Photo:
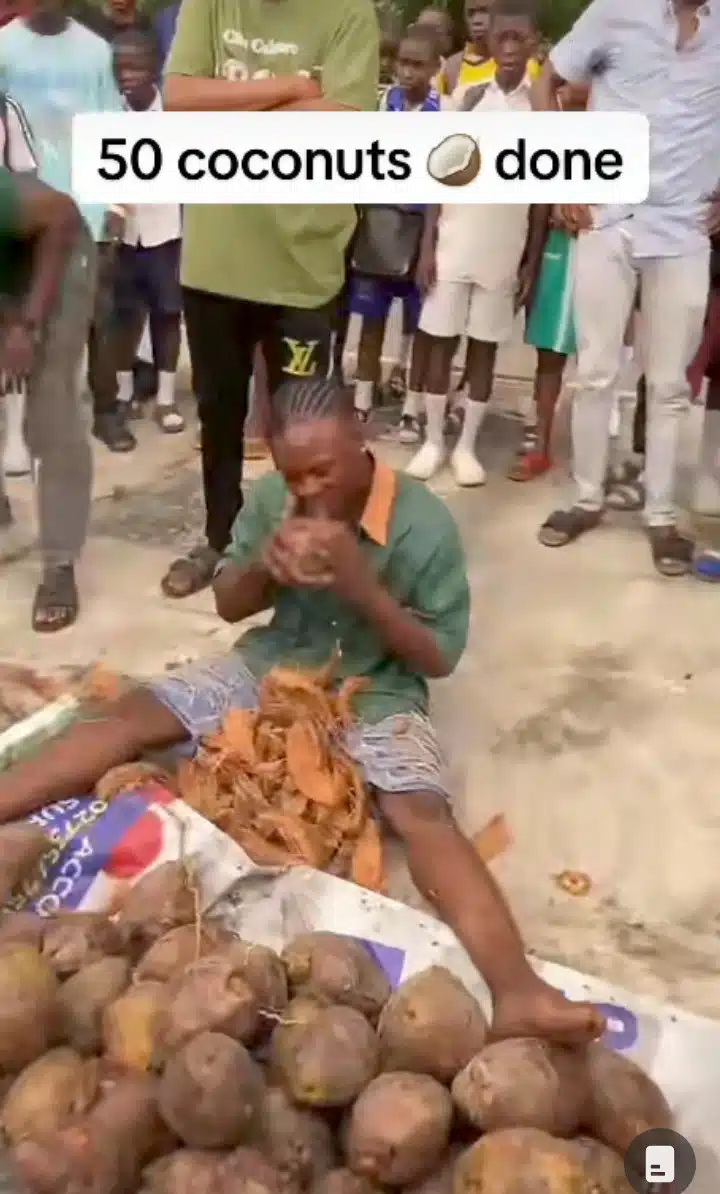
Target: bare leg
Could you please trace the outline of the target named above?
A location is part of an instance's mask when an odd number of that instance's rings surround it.
[[[114,337],[114,351],[117,370],[118,394],[118,402],[127,417],[139,414],[134,401],[134,369],[137,352],[142,335],[146,312],[143,309],[117,316]]]
[[[25,816],[49,803],[88,792],[110,768],[134,760],[147,750],[160,749],[181,743],[187,736],[185,729],[170,711],[147,689],[137,689],[106,706],[92,719],[75,723],[41,748],[35,756],[14,766],[0,778],[0,824]]]
[[[453,473],[458,484],[470,487],[484,484],[486,478],[485,471],[476,455],[476,440],[486,413],[491,394],[497,350],[497,344],[469,339],[467,356],[468,394],[465,400],[463,427],[452,458]]]
[[[420,480],[429,480],[442,465],[445,457],[444,428],[448,391],[452,361],[457,343],[457,337],[436,337],[418,330],[415,349],[425,366],[425,388],[424,401],[426,417],[425,442],[408,465],[407,473]]]
[[[181,319],[179,315],[163,313],[152,313],[150,319],[150,330],[154,361],[156,367],[159,372],[176,373],[179,359],[181,340]]]
[[[414,336],[409,369],[408,389],[421,394],[426,387],[426,379],[429,363],[431,340],[424,332],[417,331]]]
[[[493,1037],[540,1036],[564,1044],[582,1044],[603,1034],[604,1019],[591,1004],[571,1002],[559,991],[545,983],[534,971],[526,956],[520,933],[504,898],[492,876],[457,825],[446,801],[433,792],[380,793],[378,799],[383,815],[404,844],[410,873],[420,893],[428,900],[455,933],[489,987],[493,1001]]]
[[[179,314],[157,311],[150,314],[150,329],[154,361],[158,376],[158,386],[155,409],[155,417],[160,429],[169,434],[173,434],[184,430],[185,421],[175,401],[176,376],[180,350],[181,336],[181,318]]]
[[[381,357],[385,335],[386,319],[371,319],[365,316],[362,320],[357,356],[356,377],[354,391],[354,406],[358,418],[366,422],[372,410],[374,397],[381,378]]]
[[[407,383],[400,419],[396,427],[391,430],[390,436],[405,444],[418,444],[422,437],[420,420],[424,410],[423,391],[424,393],[430,352],[430,338],[418,330],[413,337]]]
[[[563,377],[567,356],[548,350],[538,350],[534,389],[534,399],[537,415],[537,445],[534,451],[521,451],[509,471],[510,478],[517,481],[531,480],[544,474],[551,466],[550,448],[555,411],[562,389]]]

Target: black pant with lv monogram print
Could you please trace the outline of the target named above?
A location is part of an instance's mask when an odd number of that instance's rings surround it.
[[[242,504],[242,483],[245,423],[248,411],[248,396],[255,350],[259,343],[264,349],[270,394],[284,381],[332,373],[336,323],[335,303],[308,310],[257,303],[184,288],[184,311],[195,393],[202,432],[202,470],[206,515],[206,535],[209,546],[220,553],[227,546],[233,521]]]

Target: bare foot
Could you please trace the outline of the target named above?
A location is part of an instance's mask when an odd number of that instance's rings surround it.
[[[560,991],[537,978],[522,988],[496,1001],[490,1035],[495,1040],[513,1037],[538,1037],[560,1045],[574,1046],[586,1044],[601,1036],[605,1030],[605,1019],[595,1006],[589,1003],[569,1001]]]

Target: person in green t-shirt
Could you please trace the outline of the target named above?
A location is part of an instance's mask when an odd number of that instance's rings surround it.
[[[92,309],[94,290],[94,247],[73,200],[43,184],[30,175],[13,173],[2,167],[0,177],[0,395],[26,391],[25,434],[30,455],[38,462],[38,513],[43,575],[33,603],[33,629],[47,632],[61,629],[73,623],[79,611],[74,566],[86,541],[92,480],[92,460],[78,386],[78,377]],[[0,488],[0,531],[11,527],[12,517],[9,501]]]
[[[209,585],[242,499],[243,437],[254,348],[263,343],[271,395],[284,378],[328,373],[333,363],[333,345],[337,328],[337,300],[344,285],[346,253],[356,223],[355,209],[348,205],[277,205],[189,205],[185,210],[181,276],[187,334],[200,419],[204,497],[206,509],[206,543],[172,564],[161,585],[167,596],[183,597]],[[376,104],[379,34],[373,0],[317,0],[311,6],[304,0],[183,0],[174,40],[165,69],[164,104],[170,111],[279,111],[373,110]]]
[[[457,526],[445,504],[420,483],[387,467],[367,452],[348,392],[330,379],[285,384],[276,394],[270,431],[273,456],[280,470],[257,481],[238,517],[213,585],[220,618],[234,625],[263,611],[273,611],[269,624],[249,630],[227,654],[181,667],[127,693],[92,721],[77,722],[28,761],[18,763],[0,779],[0,822],[26,816],[45,804],[91,789],[106,771],[150,751],[199,740],[217,731],[231,709],[253,709],[259,704],[261,679],[275,666],[305,670],[333,663],[337,682],[357,676],[367,683],[356,708],[358,719],[345,734],[344,747],[360,771],[382,817],[403,843],[414,884],[454,931],[489,986],[494,1002],[493,1030],[499,1036],[538,1036],[566,1044],[582,1044],[603,1032],[603,1019],[591,1005],[572,1003],[540,979],[527,960],[517,925],[487,868],[454,819],[440,749],[428,715],[427,680],[452,674],[467,644],[470,598],[464,555]]]

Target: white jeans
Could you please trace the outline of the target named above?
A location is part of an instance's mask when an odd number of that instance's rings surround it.
[[[575,256],[575,314],[578,349],[578,389],[572,412],[573,474],[575,485],[574,504],[591,511],[602,509],[608,460],[613,393],[621,365],[625,333],[640,280],[642,309],[637,322],[637,350],[647,382],[646,500],[645,519],[648,526],[674,525],[674,495],[678,457],[681,415],[688,405],[689,393],[686,371],[701,341],[709,287],[709,248],[677,258],[633,258],[632,239],[617,228],[608,228],[580,235]]]

